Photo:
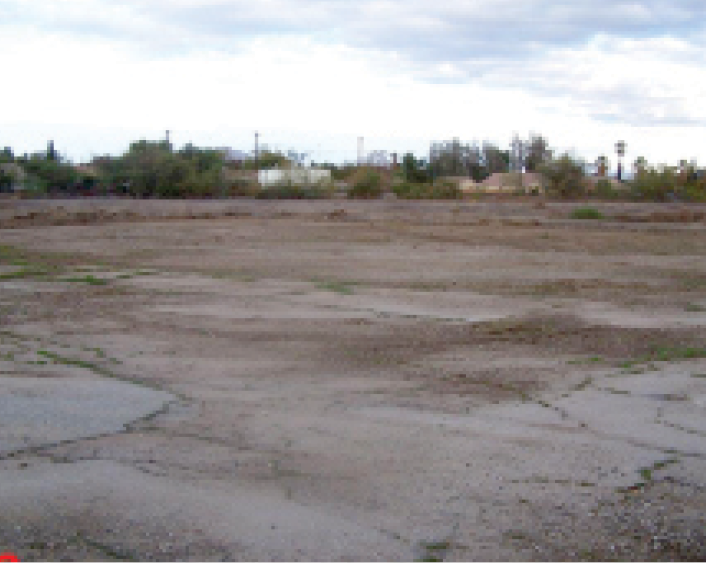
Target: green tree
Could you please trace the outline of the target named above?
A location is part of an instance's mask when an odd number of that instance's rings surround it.
[[[650,167],[645,169],[632,180],[632,189],[639,197],[654,201],[666,201],[677,195],[679,181],[676,167],[662,166],[658,168]]]
[[[71,163],[63,162],[57,157],[56,159],[49,159],[47,153],[35,153],[29,157],[20,159],[20,162],[24,169],[42,189],[50,191],[68,192],[73,188],[78,178],[78,175]]]
[[[359,167],[349,180],[352,185],[349,189],[347,194],[349,198],[371,199],[380,197],[383,193],[382,178],[379,172],[369,167]]]
[[[58,154],[55,149],[53,140],[49,140],[48,143],[46,156],[46,160],[51,161],[57,161],[60,159]]]
[[[276,167],[281,168],[285,168],[291,165],[292,163],[285,155],[280,152],[271,150],[265,147],[259,152],[259,156],[257,164],[254,160],[248,160],[243,163],[243,170],[254,170],[256,166],[261,170],[271,169]]]
[[[118,158],[107,156],[94,159],[94,164],[99,168],[102,181],[111,186],[117,191],[121,191],[123,187],[132,195],[139,197],[181,198],[182,197],[212,197],[220,194],[222,190],[223,155],[218,151],[210,149],[202,149],[190,144],[185,145],[180,151],[174,152],[170,143],[166,141],[153,141],[142,140],[131,143],[127,152]]]
[[[527,143],[527,152],[525,160],[525,167],[527,172],[533,172],[538,170],[542,164],[551,160],[552,152],[548,147],[548,143],[546,139],[540,135],[532,135]]]
[[[3,167],[0,163],[0,192],[9,191],[11,190],[15,180],[14,175],[10,172],[9,167],[7,168]]]
[[[498,172],[509,172],[510,155],[509,151],[501,151],[495,144],[485,142],[482,147],[482,156],[484,168],[484,176],[486,177]]]
[[[585,181],[584,168],[582,163],[574,159],[566,153],[559,158],[546,162],[540,167],[540,171],[547,180],[549,193],[561,197],[576,197],[582,195],[585,190],[584,179]]]
[[[401,168],[406,182],[412,182],[416,183],[429,181],[429,174],[425,167],[423,159],[417,159],[413,153],[408,153],[403,156]]]
[[[10,146],[5,146],[0,153],[0,163],[11,163],[15,160],[13,151]]]

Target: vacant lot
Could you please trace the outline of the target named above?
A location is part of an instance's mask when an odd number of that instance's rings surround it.
[[[14,551],[21,559],[222,560],[443,560],[474,559],[661,560],[706,559],[706,226],[703,207],[597,204],[603,219],[572,219],[574,205],[525,202],[264,202],[4,201],[0,202],[0,551]]]

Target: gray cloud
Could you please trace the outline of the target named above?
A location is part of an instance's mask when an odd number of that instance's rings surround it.
[[[686,37],[703,33],[706,16],[706,4],[701,0],[651,0],[631,1],[583,0],[564,1],[560,0],[470,0],[433,3],[427,0],[363,0],[355,3],[339,0],[211,0],[201,1],[127,0],[117,4],[108,0],[94,0],[90,2],[32,3],[4,0],[0,5],[0,13],[9,13],[6,24],[28,23],[46,30],[104,34],[112,38],[133,41],[139,36],[148,42],[165,33],[177,41],[180,37],[190,39],[196,49],[214,44],[220,46],[238,38],[294,33],[327,39],[334,37],[352,46],[396,51],[416,61],[464,61],[496,55],[498,50],[509,53],[582,44],[598,33],[623,37],[641,38],[662,35]]]
[[[83,36],[97,36],[128,44],[158,57],[192,51],[211,50],[236,52],[247,41],[255,37],[306,36],[320,43],[333,43],[399,56],[401,70],[413,73],[420,80],[431,82],[465,82],[522,89],[550,98],[570,99],[591,116],[606,121],[637,119],[643,124],[701,124],[698,118],[690,117],[678,95],[672,92],[646,94],[649,85],[626,77],[610,87],[595,85],[591,74],[562,61],[574,51],[595,43],[597,37],[608,38],[602,54],[609,55],[619,40],[647,41],[664,38],[679,38],[702,47],[706,36],[706,3],[702,0],[522,0],[453,0],[439,3],[426,0],[295,0],[125,0],[117,4],[109,0],[46,3],[0,0],[0,19],[6,25],[24,25],[45,32]],[[704,64],[703,50],[689,49],[683,52],[661,52],[658,45],[654,50],[655,57],[681,63]],[[445,64],[452,72],[441,70]]]

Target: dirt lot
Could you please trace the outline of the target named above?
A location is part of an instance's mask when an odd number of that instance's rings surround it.
[[[706,207],[601,204],[605,220],[571,220],[572,204],[502,201],[443,203],[321,201],[317,202],[23,201],[0,203],[0,548],[26,560],[703,560],[706,551]]]

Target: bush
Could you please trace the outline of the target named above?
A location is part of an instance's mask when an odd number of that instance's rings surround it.
[[[693,202],[699,202],[701,203],[706,202],[706,182],[702,182],[690,186],[686,186],[683,191],[686,199]]]
[[[614,188],[613,184],[609,180],[602,178],[597,181],[594,186],[594,195],[599,198],[604,199],[615,199],[621,196],[622,194]]]
[[[404,183],[397,185],[392,188],[393,192],[401,199],[460,199],[463,195],[458,185],[450,182],[435,184],[435,185],[423,183]]]
[[[257,196],[260,191],[260,187],[255,179],[238,178],[231,182],[228,188],[228,195],[236,197],[238,196],[253,197]]]
[[[374,170],[367,168],[361,168],[353,174],[349,181],[353,185],[349,188],[347,196],[350,198],[373,199],[381,196],[383,192],[381,175]]]
[[[330,197],[332,193],[332,189],[329,185],[321,184],[300,185],[290,182],[282,182],[270,187],[262,188],[255,196],[259,199],[322,199]]]
[[[571,213],[571,217],[575,219],[602,219],[604,218],[603,214],[599,211],[593,208],[577,208]]]
[[[674,170],[664,166],[662,169],[650,169],[641,171],[632,182],[631,186],[634,192],[641,198],[656,201],[666,201],[675,196],[678,190],[678,186],[677,177]]]
[[[548,183],[548,193],[562,197],[576,197],[582,195],[585,191],[583,167],[581,163],[571,158],[568,154],[564,154],[558,159],[547,162],[540,166],[540,171],[544,176]]]

